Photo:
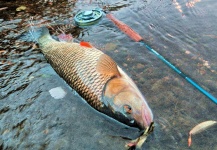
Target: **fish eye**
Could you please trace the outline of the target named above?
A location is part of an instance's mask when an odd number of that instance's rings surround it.
[[[134,120],[130,120],[130,122],[132,125],[135,121]]]
[[[124,108],[124,112],[128,114],[131,114],[132,112],[132,107],[128,105],[124,105],[123,108]]]

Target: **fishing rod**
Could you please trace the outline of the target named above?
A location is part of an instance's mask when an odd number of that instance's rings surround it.
[[[171,63],[155,50],[145,43],[144,39],[136,32],[134,30],[124,23],[115,18],[111,13],[106,14],[107,13],[106,12],[99,8],[94,9],[89,11],[82,11],[75,15],[74,19],[76,24],[81,27],[83,26],[83,27],[95,24],[96,23],[102,18],[103,14],[105,14],[118,28],[126,34],[133,40],[136,42],[142,43],[140,44],[143,46],[144,46],[150,51],[154,54],[168,66],[172,69],[187,81],[197,89],[211,100],[216,104],[217,104],[217,99],[212,95],[204,89],[193,80],[189,77],[186,75]]]
[[[171,63],[155,50],[145,43],[144,39],[135,31],[127,25],[124,23],[115,18],[112,14],[107,14],[106,16],[123,32],[129,36],[130,38],[136,42],[142,43],[140,44],[143,46],[144,46],[150,51],[154,54],[168,66],[181,76],[183,78],[187,81],[202,93],[206,96],[212,101],[216,104],[217,104],[217,99],[211,94],[204,89],[199,85],[192,79],[186,75]]]

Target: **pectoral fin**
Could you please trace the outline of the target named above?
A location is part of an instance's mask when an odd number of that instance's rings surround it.
[[[103,74],[107,76],[114,77],[114,76],[119,77],[121,76],[119,71],[117,67],[117,65],[114,60],[107,55],[106,54],[102,54],[99,59],[97,64],[96,69],[100,74]]]

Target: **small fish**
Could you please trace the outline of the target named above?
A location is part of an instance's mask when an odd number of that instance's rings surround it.
[[[206,121],[201,123],[197,125],[189,132],[188,145],[190,147],[192,143],[192,141],[191,136],[201,132],[216,124],[217,124],[217,121],[215,121],[209,120],[211,121]]]
[[[41,35],[38,40],[39,46],[48,61],[58,74],[74,89],[94,108],[99,111],[127,125],[137,127],[143,130],[150,126],[151,122],[153,122],[153,116],[152,112],[147,103],[145,99],[137,87],[130,77],[118,66],[113,59],[99,50],[95,48],[87,42],[73,43],[63,42],[59,42],[53,39],[49,33],[47,28],[43,27],[42,30]]]

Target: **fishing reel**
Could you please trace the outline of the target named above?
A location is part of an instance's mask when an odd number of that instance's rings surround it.
[[[82,11],[78,13],[75,15],[74,20],[76,24],[76,25],[81,26],[87,26],[95,24],[100,20],[103,14],[103,11],[100,9],[96,8],[96,9],[86,11]]]

